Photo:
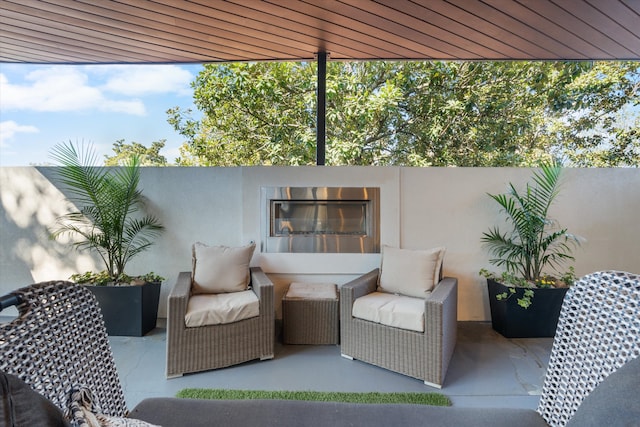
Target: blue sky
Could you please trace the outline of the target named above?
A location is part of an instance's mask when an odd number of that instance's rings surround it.
[[[0,64],[0,166],[20,166],[52,164],[49,154],[52,147],[61,142],[91,142],[100,156],[113,153],[112,148],[114,142],[122,138],[128,143],[134,141],[148,146],[154,141],[161,139],[168,140],[162,152],[171,164],[179,155],[178,148],[184,139],[167,123],[166,110],[173,107],[194,108],[190,84],[202,68],[200,64],[178,65],[88,65],[84,66],[50,65]]]

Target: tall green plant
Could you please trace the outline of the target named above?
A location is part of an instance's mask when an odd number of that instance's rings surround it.
[[[549,266],[555,269],[567,260],[573,260],[572,249],[578,242],[577,238],[567,232],[566,228],[559,229],[555,221],[549,218],[549,210],[559,192],[560,179],[562,168],[556,163],[548,163],[542,165],[539,171],[534,172],[533,179],[534,185],[527,183],[524,193],[519,193],[511,183],[507,194],[490,195],[500,206],[511,226],[511,231],[501,232],[498,225],[483,234],[482,241],[494,258],[490,259],[490,263],[504,268],[508,272],[535,283],[540,282],[545,267]]]
[[[125,274],[125,266],[132,258],[152,245],[153,239],[165,229],[153,215],[138,214],[143,205],[143,196],[138,188],[140,179],[139,160],[137,156],[132,156],[122,168],[100,168],[95,151],[91,145],[77,147],[70,143],[55,145],[50,156],[62,166],[57,170],[60,181],[65,187],[69,201],[73,203],[77,209],[58,218],[55,227],[50,233],[54,240],[67,233],[80,238],[72,243],[80,250],[88,249],[97,252],[103,261],[109,276],[114,282],[118,282]]]

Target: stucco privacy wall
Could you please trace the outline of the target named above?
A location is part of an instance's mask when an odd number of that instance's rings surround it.
[[[160,316],[166,315],[166,297],[179,272],[191,269],[191,244],[197,240],[209,244],[243,245],[253,240],[259,245],[252,263],[263,267],[275,282],[277,295],[281,296],[292,280],[331,281],[340,284],[379,265],[379,255],[340,254],[265,254],[260,252],[261,222],[260,187],[268,186],[376,186],[381,188],[381,239],[383,244],[412,248],[447,247],[445,274],[459,277],[459,320],[489,320],[488,305],[484,281],[478,275],[479,268],[491,268],[479,237],[489,226],[500,223],[497,208],[485,193],[503,192],[511,181],[519,188],[531,177],[531,169],[504,168],[312,167],[170,168],[143,168],[142,184],[150,209],[165,225],[166,231],[153,248],[132,262],[129,269],[131,274],[153,271],[166,277],[161,297]],[[46,229],[66,208],[63,195],[53,183],[54,167],[0,168],[0,294],[37,281],[68,278],[71,273],[101,268],[96,260],[84,253],[76,253],[69,244],[48,240]],[[587,239],[576,251],[575,271],[580,275],[603,269],[613,269],[640,272],[640,169],[566,169],[563,188],[551,215],[572,232]]]

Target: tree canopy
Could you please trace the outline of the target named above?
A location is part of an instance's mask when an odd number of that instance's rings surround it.
[[[151,146],[147,147],[137,142],[133,142],[128,145],[123,138],[115,142],[113,146],[114,156],[105,156],[105,166],[123,166],[127,164],[133,156],[137,156],[140,166],[167,166],[168,163],[166,157],[160,154],[160,150],[165,146],[166,140],[161,140],[152,142]]]
[[[474,62],[376,62],[329,62],[327,68],[326,162],[330,165],[475,166],[528,166],[558,159],[568,166],[640,166],[640,64],[636,62],[550,62],[544,61]],[[227,166],[234,165],[315,165],[316,63],[246,63],[206,64],[193,83],[195,105],[202,114],[202,119],[193,120],[192,111],[175,108],[168,110],[168,121],[185,139],[177,165]]]

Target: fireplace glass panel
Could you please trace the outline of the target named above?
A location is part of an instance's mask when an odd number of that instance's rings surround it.
[[[260,248],[264,252],[313,253],[380,253],[379,224],[379,188],[375,187],[262,187],[261,191],[262,207],[262,229],[263,241]]]
[[[313,201],[291,200],[272,200],[272,215],[273,223],[271,229],[271,236],[306,235],[311,234],[332,235],[367,236],[367,226],[366,221],[367,201],[345,201],[339,200]]]

